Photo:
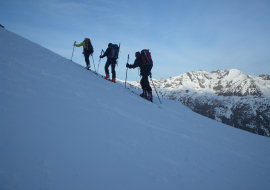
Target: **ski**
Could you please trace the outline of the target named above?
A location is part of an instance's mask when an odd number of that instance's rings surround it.
[[[105,79],[112,82],[111,79],[107,78],[105,78],[105,76],[99,74],[93,70],[90,69],[90,67],[85,67],[81,65],[78,66],[84,67],[87,71],[88,70],[97,75],[100,76]],[[115,81],[114,83],[116,83]]]
[[[135,92],[131,90],[131,92],[139,96],[144,99],[153,103],[155,103],[153,101],[149,100],[145,97],[143,97],[139,94],[138,94]]]
[[[108,78],[103,77],[105,76],[100,76],[103,78],[108,81],[112,82],[112,80]],[[115,81],[114,83],[116,83]]]
[[[141,95],[135,92],[129,88],[126,89],[128,89],[133,93],[146,100],[157,105],[161,110],[163,108],[161,107],[157,104],[157,103],[147,99],[148,98],[145,98],[141,96],[139,96]]]
[[[88,70],[92,72],[97,75],[99,74],[89,68],[85,67],[87,71]]]

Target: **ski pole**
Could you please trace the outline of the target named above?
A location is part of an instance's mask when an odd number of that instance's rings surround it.
[[[74,43],[72,54],[71,61],[72,61],[74,49],[76,42],[75,40]]]
[[[157,95],[161,104],[162,104],[160,100],[159,96],[156,90],[155,86],[153,82],[151,72],[150,74],[150,78],[152,82],[155,89]]]
[[[119,58],[120,48],[120,44],[122,43],[119,43],[119,48],[117,57]],[[117,62],[117,67],[118,65],[118,60]]]
[[[119,47],[118,56],[119,58],[120,48],[120,44],[122,43],[119,43]]]
[[[125,89],[126,87],[127,75],[128,68],[127,66],[126,72],[126,76],[125,85]],[[128,55],[127,64],[129,60],[129,53]]]
[[[97,73],[99,68],[101,58],[99,60],[98,68],[97,69]],[[102,48],[101,54],[102,56],[102,51],[104,53],[103,49]]]
[[[95,72],[96,72],[95,66],[94,62],[93,55],[91,54],[94,66]]]

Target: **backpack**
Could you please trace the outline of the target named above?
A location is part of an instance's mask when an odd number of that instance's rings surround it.
[[[120,46],[119,44],[119,46],[116,44],[112,44],[110,48],[111,49],[111,53],[110,58],[118,59],[119,52]]]
[[[93,47],[89,38],[87,38],[84,40],[85,44],[85,51],[88,51],[91,55],[94,51]]]
[[[150,49],[143,49],[141,52],[142,59],[143,63],[143,66],[151,66],[152,68],[153,64],[153,63],[150,51],[148,50]]]

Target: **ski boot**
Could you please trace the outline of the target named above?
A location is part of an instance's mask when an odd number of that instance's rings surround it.
[[[105,79],[110,78],[109,74],[108,73],[105,77]]]
[[[142,94],[140,94],[141,97],[146,98],[147,96],[147,91],[145,90],[144,89]]]
[[[111,82],[115,82],[115,78],[114,77],[111,81]]]
[[[153,99],[152,92],[148,92],[148,94],[147,99],[152,102]]]

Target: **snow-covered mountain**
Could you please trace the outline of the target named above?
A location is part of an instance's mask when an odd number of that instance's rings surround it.
[[[177,101],[162,99],[162,104],[158,104],[158,98],[154,97],[155,103],[148,102],[125,88],[121,83],[112,83],[89,71],[77,64],[15,34],[0,28],[0,186],[0,190],[53,189],[61,190],[88,189],[100,190],[104,189],[117,190],[121,189],[136,190],[168,190],[215,189],[224,190],[255,189],[268,190],[270,185],[270,143],[269,138],[264,137],[233,128],[195,113]]]
[[[248,75],[241,71],[234,69],[230,70],[218,70],[210,72],[210,73],[204,70],[189,72],[165,80],[163,79],[153,79],[153,81],[157,90],[162,97],[179,101],[194,111],[198,113],[226,124],[254,133],[270,137],[270,75],[260,75],[259,77],[255,77]],[[139,81],[128,82],[128,83],[139,88],[140,86]]]
[[[263,80],[270,80],[270,75],[264,74],[260,75],[259,74],[259,78]]]

